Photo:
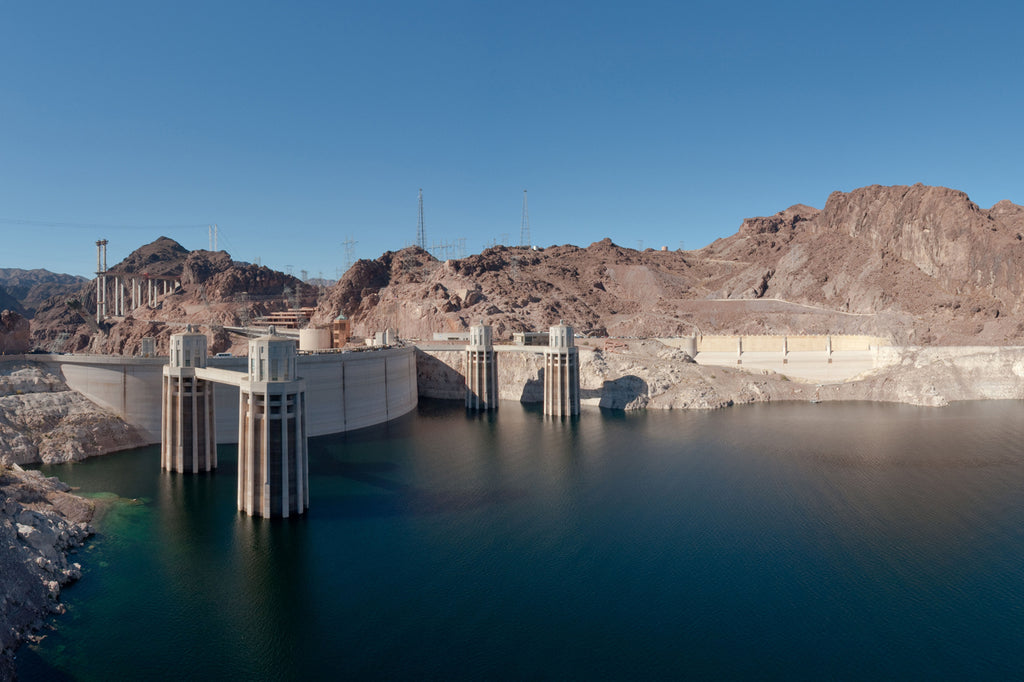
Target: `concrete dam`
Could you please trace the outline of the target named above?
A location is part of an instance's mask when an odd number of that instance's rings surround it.
[[[297,374],[305,380],[307,404],[306,419],[309,437],[348,431],[382,423],[415,410],[418,401],[416,361],[413,347],[397,347],[361,351],[302,354],[297,357]],[[68,386],[115,413],[137,429],[151,444],[161,443],[161,404],[163,369],[168,363],[167,357],[144,357],[89,355],[26,356],[61,373]],[[214,392],[217,443],[237,444],[239,427],[238,420],[239,387],[220,383]],[[207,359],[208,368],[240,373],[247,372],[247,357],[212,357]]]

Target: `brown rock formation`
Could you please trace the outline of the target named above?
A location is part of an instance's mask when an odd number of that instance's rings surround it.
[[[500,338],[520,329],[541,329],[564,319],[580,332],[618,336],[666,336],[698,333],[865,333],[890,337],[899,343],[952,344],[1004,344],[1014,342],[1024,330],[1020,301],[1024,282],[1024,208],[1003,200],[988,210],[979,209],[964,193],[942,187],[873,186],[830,195],[823,211],[799,204],[771,216],[746,219],[736,234],[694,252],[637,251],[616,246],[607,239],[584,248],[560,246],[537,250],[498,246],[468,258],[440,263],[417,248],[386,254],[375,261],[361,261],[322,299],[317,319],[325,322],[340,311],[353,318],[355,334],[364,335],[395,326],[405,338],[430,339],[434,332],[464,329],[480,319],[493,325]]]
[[[357,337],[394,326],[404,338],[430,339],[435,332],[464,330],[479,319],[492,324],[499,339],[519,330],[542,329],[563,319],[585,335],[660,336],[719,333],[863,333],[891,337],[897,343],[938,344],[1013,344],[1024,331],[1020,301],[1024,282],[1024,209],[1005,200],[984,211],[955,189],[916,186],[874,186],[831,194],[822,210],[799,204],[771,216],[746,219],[736,234],[696,251],[634,251],[604,240],[583,248],[568,245],[537,249],[498,246],[464,259],[441,262],[415,246],[356,263],[320,300],[314,323],[327,323],[340,312],[352,319]],[[42,306],[32,326],[35,344],[46,347],[63,332],[69,336],[62,349],[135,353],[143,336],[156,336],[161,351],[171,333],[183,322],[210,325],[211,351],[243,349],[217,328],[240,324],[255,316],[316,300],[316,289],[280,272],[232,260],[225,252],[188,251],[164,237],[139,249],[110,271],[180,276],[182,289],[161,297],[157,308],[136,310],[125,319],[107,323],[97,336],[83,318],[96,308],[94,286],[86,283],[76,294],[81,310],[69,309],[66,299],[52,299]]]
[[[7,354],[15,354],[27,352],[31,347],[30,323],[15,311],[3,310],[0,314],[0,355]]]

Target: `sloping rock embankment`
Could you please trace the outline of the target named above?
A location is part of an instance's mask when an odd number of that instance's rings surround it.
[[[91,456],[145,445],[146,441],[134,428],[112,413],[102,408],[67,386],[59,375],[44,367],[30,362],[0,363],[0,464],[52,463],[81,460]]]
[[[61,588],[81,576],[81,565],[68,560],[68,555],[83,544],[93,531],[89,523],[94,512],[94,503],[71,494],[70,488],[55,478],[46,478],[36,471],[26,471],[15,465],[0,465],[0,680],[14,680],[12,656],[19,645],[33,637],[50,613],[63,613],[64,607],[59,601]]]

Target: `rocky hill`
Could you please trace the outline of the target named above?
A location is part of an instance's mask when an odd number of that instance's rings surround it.
[[[77,289],[88,280],[79,276],[55,273],[42,269],[25,270],[16,268],[0,268],[0,309],[9,309],[31,318],[39,306],[48,298],[69,293]]]
[[[517,330],[542,329],[561,320],[588,334],[620,336],[663,336],[724,333],[863,333],[890,337],[897,343],[934,344],[1005,344],[1018,342],[1024,327],[1020,300],[1024,282],[1024,208],[1004,200],[984,211],[961,192],[942,187],[875,186],[831,194],[822,210],[798,204],[772,216],[746,219],[736,234],[696,251],[634,251],[603,240],[587,247],[561,246],[539,249],[499,246],[465,259],[440,262],[416,247],[358,262],[323,298],[315,321],[325,322],[340,309],[353,320],[356,334],[397,326],[404,337],[430,339],[433,332],[460,330],[482,319],[502,338]]]
[[[235,342],[221,327],[242,325],[261,315],[299,305],[316,305],[318,290],[296,278],[262,266],[232,260],[226,252],[189,251],[170,238],[162,237],[132,252],[124,261],[109,267],[108,276],[178,277],[182,287],[167,294],[160,294],[154,307],[143,306],[130,312],[123,318],[113,318],[101,324],[101,333],[97,334],[88,319],[94,317],[96,306],[95,281],[83,284],[70,294],[49,299],[41,306],[32,322],[33,343],[38,347],[69,352],[138,353],[143,336],[156,337],[158,352],[165,352],[170,334],[181,329],[186,322],[202,326],[211,338],[210,352],[228,351]]]
[[[440,262],[417,246],[358,262],[327,292],[265,267],[234,261],[226,252],[189,251],[166,237],[141,247],[110,272],[180,277],[182,288],[161,298],[155,309],[139,308],[124,319],[107,321],[97,336],[86,320],[95,309],[95,286],[85,282],[73,295],[51,298],[40,306],[33,322],[33,343],[66,351],[136,352],[142,336],[156,336],[162,350],[170,333],[186,321],[210,326],[211,352],[242,348],[218,327],[239,325],[270,311],[319,303],[314,323],[326,324],[340,312],[352,319],[357,337],[394,326],[404,338],[430,339],[435,332],[460,331],[481,320],[493,325],[498,338],[509,338],[514,331],[542,329],[563,319],[583,334],[631,337],[727,333],[860,333],[890,337],[897,344],[1016,344],[1024,331],[1021,305],[1024,273],[1024,208],[1003,200],[988,210],[980,208],[962,192],[940,187],[916,186],[872,186],[830,195],[822,209],[797,204],[771,216],[746,219],[735,234],[695,251],[636,251],[602,240],[584,248],[568,245],[538,249],[498,246],[467,258]]]

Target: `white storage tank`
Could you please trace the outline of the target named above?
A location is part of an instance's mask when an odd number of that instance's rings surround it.
[[[324,350],[332,348],[332,337],[331,330],[327,328],[308,328],[299,330],[299,345],[298,347],[300,351],[313,351]]]

